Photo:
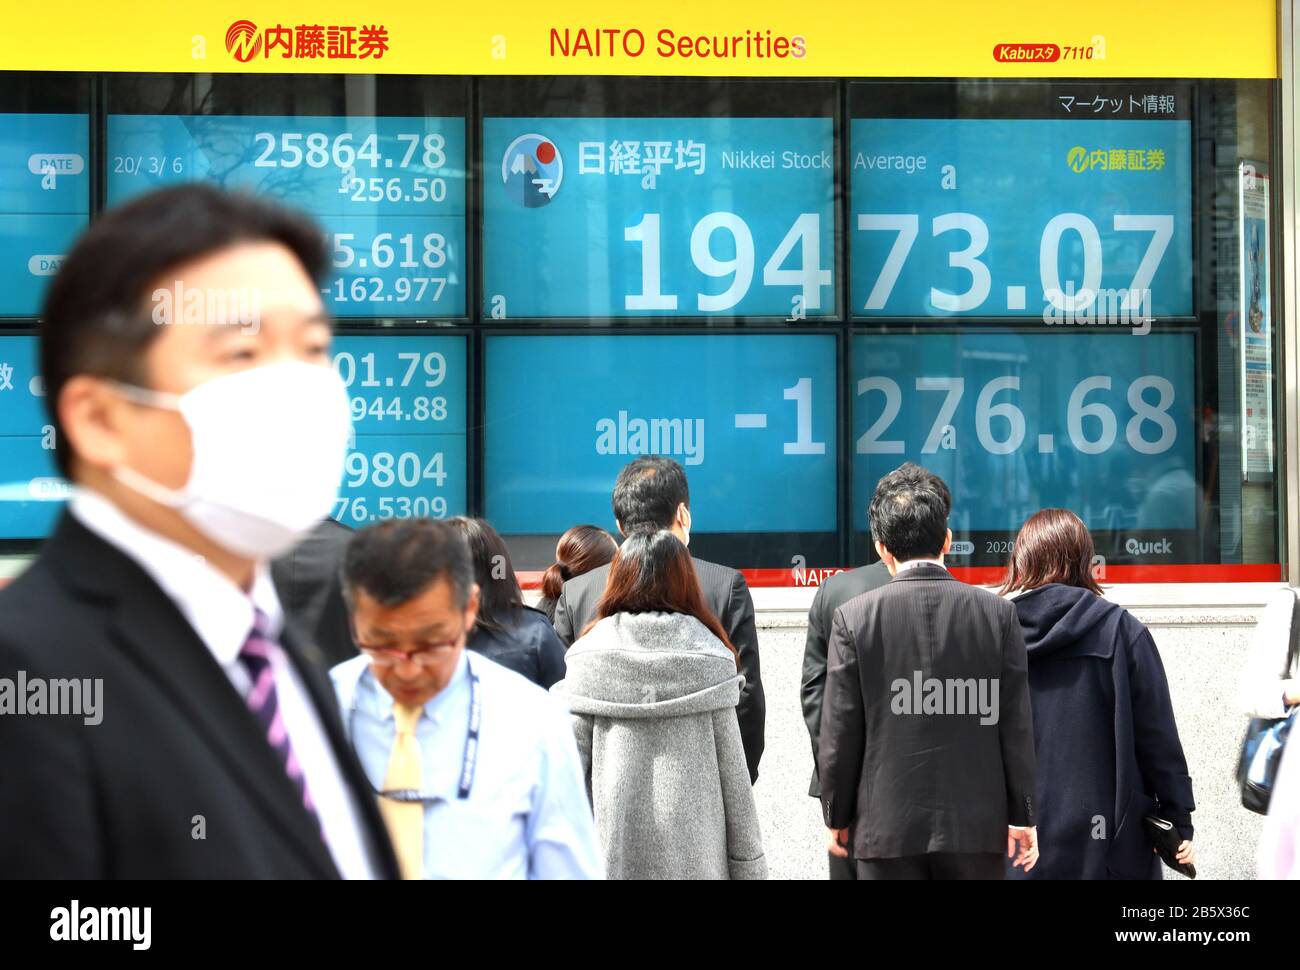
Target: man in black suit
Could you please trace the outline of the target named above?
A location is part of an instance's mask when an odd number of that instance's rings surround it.
[[[745,680],[737,710],[737,715],[751,781],[757,781],[759,763],[764,749],[765,699],[760,674],[760,663],[753,602],[744,577],[735,569],[696,558],[692,559],[706,603],[718,617],[739,655],[739,669]],[[668,457],[648,456],[632,460],[619,474],[613,494],[613,510],[618,528],[625,536],[640,526],[670,530],[684,544],[689,544],[691,525],[688,482],[682,466]],[[573,643],[594,617],[596,607],[605,589],[609,568],[608,564],[565,582],[557,601],[554,618],[555,630],[567,647]]]
[[[819,798],[818,761],[821,717],[827,666],[828,642],[834,614],[843,605],[857,596],[878,588],[890,582],[892,575],[883,560],[833,576],[819,588],[810,607],[801,686],[801,699],[805,721],[811,738],[814,767],[809,790],[809,796]],[[854,862],[832,838],[828,847],[829,874],[832,880],[857,880],[857,871]],[[943,480],[918,468],[918,472],[939,490],[946,506],[951,507],[951,499]]]
[[[1002,851],[1029,870],[1038,858],[1033,799],[1035,768],[1025,645],[1012,603],[954,579],[942,564],[951,542],[948,493],[935,476],[910,463],[880,480],[870,507],[871,532],[877,552],[894,578],[885,586],[852,599],[834,612],[820,734],[820,782],[824,817],[836,843],[854,857],[859,879],[1003,878]]]
[[[893,578],[884,563],[878,562],[829,577],[818,590],[809,611],[801,684],[801,704],[812,747],[813,769],[808,795],[819,799],[821,792],[818,774],[819,744],[823,700],[827,670],[828,642],[834,614],[844,604],[858,596],[887,584]],[[853,863],[833,841],[828,849],[829,874],[832,880],[854,880],[858,877]]]
[[[36,561],[0,595],[0,678],[41,688],[76,679],[102,690],[102,704],[91,718],[66,709],[57,714],[0,717],[0,874],[31,878],[396,878],[397,868],[372,791],[352,754],[319,655],[285,618],[266,567],[328,513],[343,469],[349,431],[347,391],[329,364],[330,327],[316,286],[330,266],[319,227],[278,207],[204,186],[183,186],[142,197],[104,216],[75,244],[50,288],[41,323],[41,362],[61,472],[76,484],[74,497]]]

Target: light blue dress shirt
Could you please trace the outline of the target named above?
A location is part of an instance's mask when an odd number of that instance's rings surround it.
[[[449,684],[426,704],[416,727],[422,758],[422,792],[437,799],[425,805],[424,840],[424,877],[430,879],[602,879],[605,873],[570,718],[551,695],[516,673],[466,649]],[[395,738],[393,699],[375,678],[364,655],[335,666],[331,673],[346,730],[373,788],[382,788]],[[466,800],[458,797],[470,723],[470,664],[478,680],[481,726],[471,790]]]

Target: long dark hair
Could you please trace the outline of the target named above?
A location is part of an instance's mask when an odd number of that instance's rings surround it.
[[[470,549],[476,581],[480,588],[479,609],[475,628],[490,632],[500,632],[514,625],[518,620],[518,614],[523,605],[523,598],[506,545],[499,535],[487,521],[479,518],[455,517],[446,520],[463,534]]]
[[[556,548],[556,561],[545,571],[541,586],[543,600],[554,602],[559,596],[564,582],[611,562],[618,549],[618,545],[611,534],[595,525],[578,525],[569,529],[561,536]]]
[[[1095,547],[1089,532],[1077,515],[1067,509],[1049,508],[1037,512],[1024,523],[1015,541],[1006,577],[1000,592],[1031,590],[1052,582],[1086,589],[1101,597],[1103,590],[1091,573]]]
[[[685,545],[667,530],[637,530],[625,540],[612,562],[605,591],[596,606],[594,616],[582,633],[588,632],[600,619],[620,613],[637,613],[660,612],[692,615],[721,641],[738,658],[737,652],[720,622],[705,603],[691,557]]]

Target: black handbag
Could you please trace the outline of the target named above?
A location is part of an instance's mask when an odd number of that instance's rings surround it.
[[[1237,773],[1243,807],[1260,814],[1267,814],[1270,801],[1282,755],[1296,712],[1294,707],[1285,718],[1254,718],[1249,723],[1242,744]],[[1300,637],[1300,595],[1293,602],[1291,617],[1289,645],[1284,676],[1289,676],[1297,654],[1297,647]]]
[[[1196,878],[1195,865],[1178,863],[1176,857],[1179,846],[1184,841],[1172,823],[1155,815],[1144,816],[1145,830],[1150,843],[1160,857],[1163,863],[1172,870],[1192,879]]]

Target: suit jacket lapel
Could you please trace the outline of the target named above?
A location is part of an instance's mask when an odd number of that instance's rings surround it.
[[[176,712],[214,752],[271,824],[323,878],[338,878],[333,861],[288,778],[247,707],[215,659],[169,597],[132,559],[67,515],[43,552],[80,592],[111,602],[112,639],[156,684],[160,693],[170,699]]]
[[[331,686],[320,674],[325,660],[318,648],[302,635],[291,620],[286,623],[281,642],[311,699],[334,752],[341,774],[353,797],[366,827],[366,835],[371,858],[379,875],[391,879],[400,879],[400,869],[387,835],[387,830],[377,804],[373,789],[355,755],[340,718],[338,700]]]

